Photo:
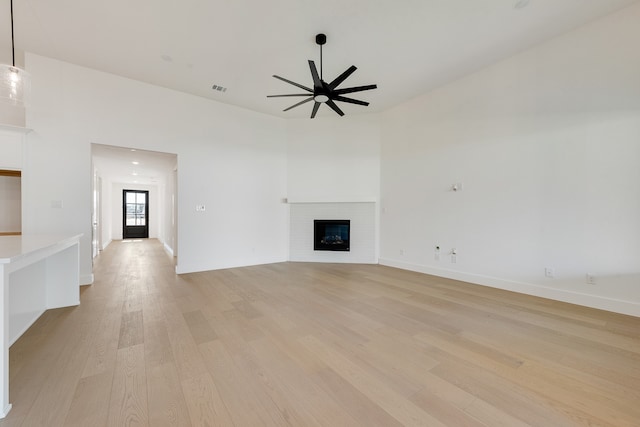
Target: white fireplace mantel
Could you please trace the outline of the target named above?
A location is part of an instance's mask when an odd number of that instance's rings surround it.
[[[311,197],[293,197],[287,199],[287,203],[291,204],[310,203],[377,203],[377,197],[373,196],[363,196],[352,197],[348,196],[340,197],[329,196],[325,197],[320,197],[315,196]]]

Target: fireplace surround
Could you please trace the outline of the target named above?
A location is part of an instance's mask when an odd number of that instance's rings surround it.
[[[306,199],[302,201],[294,200],[288,200],[290,211],[290,261],[299,262],[354,263],[377,264],[376,241],[377,237],[376,220],[376,202],[367,200],[354,202],[344,201],[335,202],[324,200],[317,202]],[[349,251],[314,250],[314,223],[315,219],[350,219],[350,227],[349,236],[350,238]]]

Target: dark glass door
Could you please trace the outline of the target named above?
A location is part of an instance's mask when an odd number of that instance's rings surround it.
[[[132,190],[123,190],[123,239],[138,238],[148,238],[148,191]]]

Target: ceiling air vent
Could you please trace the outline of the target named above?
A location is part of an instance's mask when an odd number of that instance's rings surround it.
[[[227,90],[227,88],[219,85],[214,84],[212,87],[212,89],[220,92],[226,92]]]

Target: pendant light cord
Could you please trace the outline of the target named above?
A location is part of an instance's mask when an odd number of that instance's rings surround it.
[[[12,52],[12,64],[14,68],[15,66],[15,52],[14,37],[14,33],[13,12],[13,0],[10,0],[11,20],[11,32]]]

